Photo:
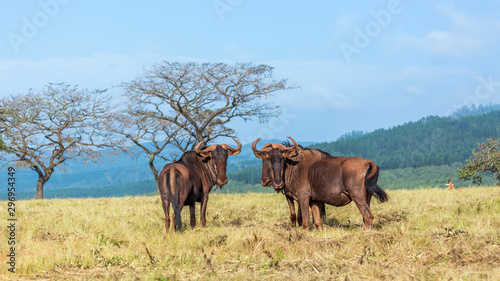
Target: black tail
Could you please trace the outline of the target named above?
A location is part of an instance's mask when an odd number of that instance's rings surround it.
[[[366,175],[365,185],[368,192],[377,198],[378,202],[383,203],[389,200],[389,197],[385,191],[377,184],[378,174],[378,166],[374,165],[370,165]]]
[[[381,189],[381,187],[376,183],[371,180],[367,180],[365,184],[368,191],[370,193],[377,198],[377,200],[381,203],[383,203],[389,200],[389,197],[385,191]]]

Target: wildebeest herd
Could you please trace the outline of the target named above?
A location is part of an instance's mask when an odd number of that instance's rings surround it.
[[[309,208],[311,208],[314,223],[318,229],[322,231],[322,216],[324,216],[324,204],[336,206],[345,206],[353,200],[363,217],[364,227],[370,230],[374,217],[370,210],[371,197],[375,196],[381,204],[390,198],[377,184],[379,168],[373,161],[359,157],[336,157],[320,150],[305,148],[297,144],[293,138],[289,137],[292,143],[266,143],[261,150],[256,147],[261,138],[255,140],[251,146],[255,156],[262,160],[262,173],[261,182],[263,186],[273,186],[276,191],[284,193],[290,208],[290,221],[308,229],[309,223]],[[159,189],[163,208],[165,215],[165,226],[168,233],[170,225],[170,202],[173,206],[172,225],[174,231],[181,226],[181,210],[185,205],[189,205],[190,211],[190,224],[192,228],[196,225],[195,202],[201,202],[200,220],[203,227],[206,223],[206,210],[209,193],[216,184],[220,186],[227,184],[226,168],[228,156],[236,155],[241,152],[242,144],[233,138],[237,145],[236,149],[226,144],[219,145],[213,144],[207,147],[202,147],[204,142],[199,143],[194,150],[184,153],[178,161],[166,165],[161,172],[159,178]],[[298,213],[295,213],[295,200],[298,204]]]

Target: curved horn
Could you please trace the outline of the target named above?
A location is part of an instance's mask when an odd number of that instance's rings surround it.
[[[274,143],[273,146],[274,147],[279,149],[283,151],[288,151],[294,149],[298,149],[299,147],[297,143],[293,138],[289,137],[288,138],[292,141],[293,145],[292,147],[287,147],[279,143]]]
[[[242,144],[234,138],[232,138],[237,144],[237,148],[233,148],[226,144],[223,144],[221,145],[223,149],[228,150],[228,155],[230,156],[234,156],[240,153],[241,152]]]
[[[293,148],[298,149],[299,147],[297,143],[292,137],[288,136],[287,138],[289,138],[292,142],[294,146],[293,147]]]
[[[202,140],[199,144],[195,146],[195,149],[194,149],[196,153],[201,153],[201,150],[199,148],[205,141],[206,140]]]
[[[237,146],[236,148],[233,148],[226,144],[222,144],[221,146],[225,149],[231,151],[240,151],[242,147],[242,145],[239,141],[234,138],[231,138],[236,142]]]
[[[265,144],[263,148],[264,149],[258,150],[256,147],[257,143],[263,138],[261,138],[260,137],[254,141],[251,146],[252,149],[254,153],[256,152],[260,152],[262,153],[267,152],[272,148],[270,144],[268,143]]]
[[[260,138],[258,138],[253,142],[251,146],[252,150],[254,153],[259,151],[260,152],[262,151],[257,150],[256,146],[257,144],[262,138],[258,137]]]
[[[195,146],[195,152],[199,154],[207,154],[211,152],[215,149],[217,145],[215,144],[209,146],[205,148],[200,150],[200,146],[206,141],[204,139],[203,141],[199,143],[199,144]]]
[[[257,143],[263,138],[261,138],[260,137],[254,141],[251,146],[252,150],[257,158],[262,159],[264,158],[264,154],[268,152],[271,148],[272,150],[272,146],[268,143],[265,144],[263,149],[259,150],[256,147]]]

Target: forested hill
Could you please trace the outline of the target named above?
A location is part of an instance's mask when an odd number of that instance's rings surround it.
[[[493,111],[488,113],[474,116],[467,116],[459,118],[430,116],[415,122],[410,122],[388,129],[382,129],[354,138],[344,139],[328,143],[322,143],[310,146],[312,148],[323,150],[337,156],[359,156],[370,159],[385,169],[389,169],[450,164],[456,162],[463,162],[471,156],[472,149],[477,148],[477,142],[485,142],[487,137],[500,138],[500,111]]]

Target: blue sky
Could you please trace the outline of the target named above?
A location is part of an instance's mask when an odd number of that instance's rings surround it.
[[[0,96],[26,92],[30,88],[40,88],[48,83],[66,82],[88,88],[111,88],[110,92],[119,94],[121,89],[112,87],[140,75],[145,67],[164,60],[172,61],[223,62],[230,63],[245,62],[264,63],[275,67],[275,78],[286,78],[300,89],[278,93],[276,98],[269,100],[282,105],[283,114],[266,123],[234,121],[231,125],[244,143],[259,137],[284,139],[288,135],[303,141],[332,141],[344,133],[354,130],[372,131],[397,125],[429,115],[446,115],[462,105],[500,103],[500,1],[412,1],[408,0],[356,1],[345,3],[338,1],[292,1],[229,0],[193,1],[103,1],[41,0],[37,1],[0,1]]]

